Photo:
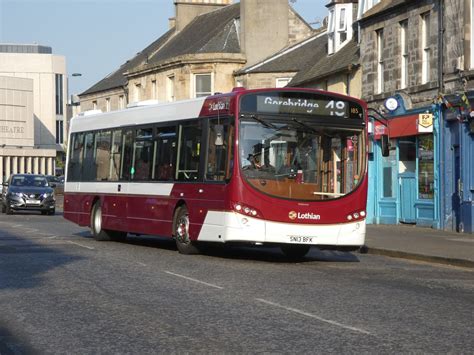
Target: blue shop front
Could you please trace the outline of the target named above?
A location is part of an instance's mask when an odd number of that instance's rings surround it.
[[[405,110],[403,105],[391,105],[391,111],[381,119],[372,121],[372,127],[369,131],[369,192],[367,214],[367,222],[377,224],[397,224],[401,223],[414,224],[427,227],[440,228],[440,184],[439,167],[440,131],[439,127],[440,117],[440,105],[433,105],[415,110]],[[389,141],[389,156],[383,156],[381,140],[382,135],[388,135]]]
[[[473,106],[474,100],[474,92],[469,92],[443,97],[442,114],[442,131],[441,144],[444,148],[441,153],[440,166],[444,179],[441,191],[443,196],[441,226],[445,230],[469,233],[474,233],[474,110]]]

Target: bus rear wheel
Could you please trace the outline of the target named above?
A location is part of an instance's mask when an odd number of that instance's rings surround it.
[[[190,224],[189,219],[189,214],[187,209],[185,206],[181,206],[176,210],[174,222],[173,233],[176,243],[178,251],[182,254],[190,255],[195,254],[199,254],[199,251],[196,245],[196,242],[191,241],[189,235],[189,228]]]
[[[124,232],[114,231],[102,229],[102,215],[100,202],[96,202],[93,207],[91,214],[91,231],[95,240],[100,241],[121,241],[125,240],[127,233]]]
[[[297,245],[287,244],[283,244],[280,246],[281,250],[286,257],[293,260],[297,259],[301,259],[309,252],[310,246],[308,245]]]

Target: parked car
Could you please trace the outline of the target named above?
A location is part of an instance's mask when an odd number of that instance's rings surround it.
[[[48,181],[49,185],[54,189],[56,195],[57,194],[63,194],[64,190],[64,177],[59,177],[51,175],[47,175],[45,176]]]
[[[28,174],[13,174],[3,185],[2,190],[1,209],[3,213],[11,214],[15,211],[20,210],[34,210],[39,211],[43,214],[55,215],[55,194],[53,189],[44,175]]]

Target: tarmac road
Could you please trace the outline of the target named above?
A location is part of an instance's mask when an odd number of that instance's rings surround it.
[[[0,215],[0,354],[35,353],[155,353],[159,352],[226,353],[402,353],[414,352],[431,353],[470,353],[474,347],[472,332],[474,300],[474,270],[394,259],[382,256],[353,253],[320,252],[315,248],[303,262],[288,262],[277,248],[212,248],[204,255],[190,256],[180,255],[171,241],[155,237],[129,237],[126,243],[98,242],[92,239],[88,230],[69,223],[60,216],[43,216],[33,213],[23,213],[10,216]]]

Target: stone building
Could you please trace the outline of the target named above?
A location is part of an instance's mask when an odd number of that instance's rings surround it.
[[[474,97],[472,78],[474,66],[472,58],[473,49],[472,0],[384,0],[360,13],[362,81],[362,96],[373,110],[374,126],[371,137],[373,149],[369,160],[369,172],[371,189],[374,193],[369,196],[368,207],[368,221],[375,223],[409,223],[441,229],[472,233],[474,229],[474,121],[473,107]],[[386,134],[390,139],[389,156],[381,156],[380,138]]]
[[[9,174],[27,172],[49,174],[55,174],[56,160],[61,161],[64,156],[64,141],[66,106],[66,86],[65,82],[66,72],[65,57],[53,55],[51,48],[38,45],[0,44],[0,178],[2,182]]]
[[[311,35],[313,30],[288,4],[288,0],[243,0],[239,3],[232,4],[232,0],[175,0],[175,18],[170,21],[170,30],[113,73],[100,81],[80,95],[81,103],[81,110],[98,109],[105,111],[120,109],[133,102],[148,100],[171,101],[197,97],[214,93],[230,91],[235,85],[234,73],[246,65],[252,65],[278,51]]]

